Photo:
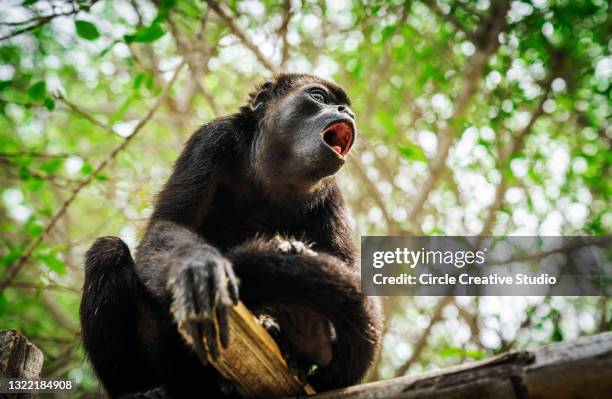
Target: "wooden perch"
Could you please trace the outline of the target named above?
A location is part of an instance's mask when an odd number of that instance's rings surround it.
[[[488,359],[412,376],[408,376],[351,387],[316,395],[309,399],[428,399],[457,398],[500,399],[554,399],[575,398],[604,399],[612,398],[612,331],[565,342],[552,344],[532,351],[511,352]]]
[[[290,373],[278,347],[273,339],[257,321],[255,317],[240,301],[236,306],[232,307],[229,313],[230,337],[230,346],[226,349],[221,349],[221,355],[217,360],[209,359],[218,371],[226,378],[234,382],[242,396],[246,398],[276,398],[285,397],[302,393],[309,394],[315,394],[314,390],[308,385],[304,386],[294,374]]]
[[[39,378],[43,362],[43,355],[41,351],[31,343],[20,333],[13,329],[0,331],[0,378],[15,378],[34,379]],[[29,394],[23,393],[11,396],[0,393],[0,399],[9,398],[9,397],[22,399],[29,398],[34,398],[36,394]]]

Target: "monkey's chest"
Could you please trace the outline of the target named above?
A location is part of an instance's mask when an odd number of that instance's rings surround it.
[[[277,234],[302,238],[309,238],[308,227],[303,215],[297,212],[293,212],[289,209],[282,209],[264,204],[252,203],[241,204],[226,198],[226,202],[214,201],[209,213],[201,225],[200,234],[213,244],[225,249],[242,243],[256,236],[273,236]]]

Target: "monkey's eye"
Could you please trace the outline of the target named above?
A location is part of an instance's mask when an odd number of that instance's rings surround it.
[[[310,91],[310,96],[316,101],[324,104],[328,103],[327,95],[323,90],[319,89],[314,89]]]

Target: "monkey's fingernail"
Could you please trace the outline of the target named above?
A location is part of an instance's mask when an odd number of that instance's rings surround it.
[[[237,285],[232,284],[231,288],[230,289],[230,297],[234,305],[235,305],[238,303],[239,295],[239,290],[237,286]]]

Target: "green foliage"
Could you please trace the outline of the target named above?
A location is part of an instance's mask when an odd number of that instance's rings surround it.
[[[51,254],[39,254],[35,257],[42,262],[50,269],[55,272],[59,274],[64,274],[66,271],[66,265],[55,256]]]

